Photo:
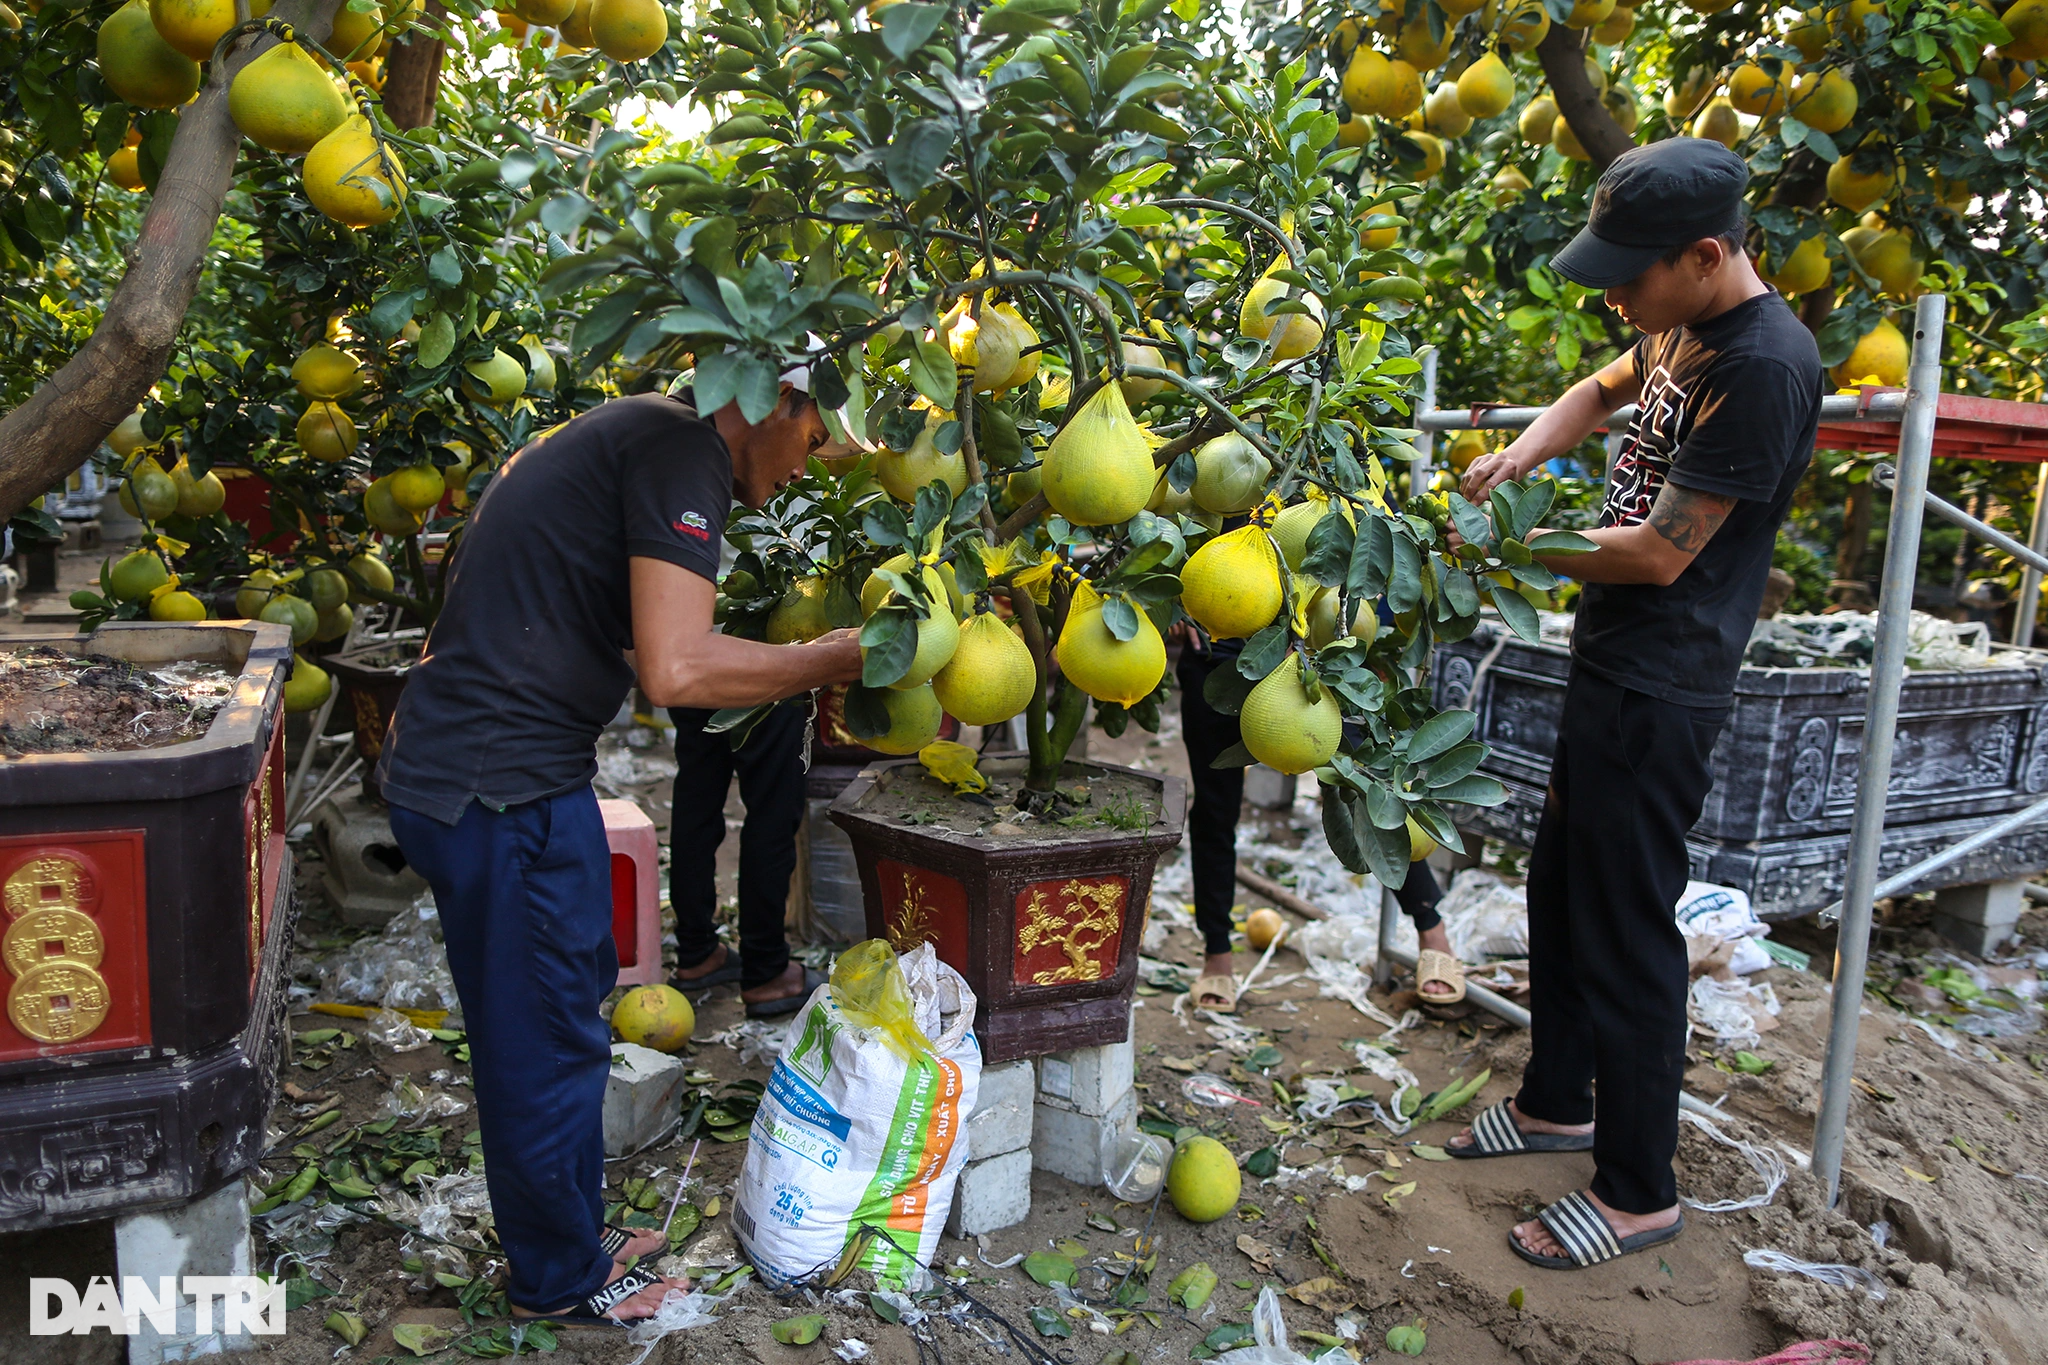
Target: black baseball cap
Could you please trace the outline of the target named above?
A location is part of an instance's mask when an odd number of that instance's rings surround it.
[[[1680,136],[1631,149],[1615,159],[1601,175],[1592,199],[1587,226],[1549,262],[1564,277],[1590,289],[1607,289],[1633,280],[1670,249],[1723,233],[1739,225],[1749,169],[1744,159],[1715,140]]]

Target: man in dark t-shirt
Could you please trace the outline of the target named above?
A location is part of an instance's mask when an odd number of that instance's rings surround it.
[[[720,543],[732,501],[759,508],[828,438],[802,369],[785,375],[776,407],[761,421],[747,421],[735,402],[704,418],[686,400],[652,393],[608,402],[537,438],[508,460],[479,499],[452,560],[446,600],[402,695],[377,771],[401,850],[432,887],[466,1024],[495,1226],[511,1267],[508,1297],[516,1314],[572,1319],[649,1317],[675,1282],[622,1262],[660,1250],[660,1235],[603,1227],[603,1111],[611,1038],[598,1007],[617,981],[608,846],[592,785],[597,738],[636,682],[654,705],[717,708],[752,705],[859,678],[857,632],[837,631],[806,644],[773,646],[717,633],[712,620]]]
[[[1583,583],[1559,736],[1529,872],[1532,1052],[1518,1096],[1484,1111],[1449,1149],[1463,1158],[1591,1149],[1597,1170],[1589,1190],[1570,1193],[1509,1234],[1512,1248],[1527,1260],[1557,1268],[1581,1267],[1672,1239],[1683,1227],[1672,1171],[1684,1061],[1688,962],[1673,910],[1687,878],[1686,838],[1711,785],[1709,761],[1767,580],[1776,534],[1810,458],[1824,385],[1815,342],[1781,299],[1760,280],[1743,251],[1745,161],[1713,141],[1680,137],[1625,152],[1600,177],[1587,228],[1550,263],[1564,277],[1604,291],[1607,304],[1644,335],[1628,353],[1577,385],[1506,449],[1472,463],[1461,490],[1471,501],[1578,445],[1624,403],[1639,405],[1612,464],[1593,552],[1537,558]]]

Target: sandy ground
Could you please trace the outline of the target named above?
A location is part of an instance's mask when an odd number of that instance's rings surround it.
[[[1673,1245],[1583,1273],[1544,1272],[1509,1253],[1507,1227],[1591,1176],[1585,1155],[1464,1163],[1433,1158],[1474,1107],[1512,1093],[1529,1039],[1483,1014],[1419,1021],[1390,1040],[1426,1091],[1489,1067],[1493,1077],[1472,1107],[1398,1137],[1354,1107],[1321,1122],[1299,1120],[1275,1087],[1298,1099],[1305,1077],[1346,1078],[1384,1103],[1391,1087],[1361,1070],[1353,1047],[1387,1028],[1319,990],[1283,948],[1231,1029],[1174,1009],[1175,994],[1146,988],[1137,1017],[1138,1081],[1147,1119],[1209,1131],[1242,1157],[1271,1146],[1284,1164],[1276,1178],[1247,1178],[1238,1212],[1205,1226],[1039,1174],[1029,1221],[977,1243],[944,1238],[933,1266],[950,1277],[921,1305],[934,1315],[914,1329],[878,1317],[863,1280],[844,1301],[782,1300],[746,1280],[717,1307],[717,1320],[642,1346],[616,1330],[563,1332],[550,1358],[603,1365],[690,1361],[806,1365],[858,1358],[857,1340],[879,1365],[1019,1356],[1034,1365],[1184,1361],[1239,1337],[1262,1285],[1299,1293],[1281,1301],[1296,1349],[1321,1352],[1302,1332],[1323,1334],[1361,1359],[1388,1359],[1387,1328],[1421,1321],[1433,1360],[1545,1364],[1749,1359],[1801,1338],[1849,1337],[1873,1346],[1877,1361],[1930,1365],[2040,1360],[2048,1326],[2048,1081],[2041,1034],[1982,1041],[1918,1022],[1872,995],[1863,1022],[1842,1204],[1831,1212],[1799,1163],[1810,1143],[1829,1000],[1824,978],[1780,968],[1766,973],[1785,1009],[1755,1050],[1771,1066],[1760,1076],[1736,1074],[1696,1047],[1687,1088],[1727,1110],[1726,1135],[1779,1153],[1792,1175],[1769,1206],[1729,1213],[1688,1212],[1688,1232]],[[474,1247],[436,1284],[403,1229],[374,1218],[345,1225],[305,1263],[326,1293],[291,1314],[289,1334],[261,1348],[276,1362],[412,1360],[408,1327],[440,1328],[440,1360],[504,1354],[500,1262]],[[400,1080],[472,1102],[454,1041],[397,1053],[364,1039],[351,1048],[304,1049],[286,1077],[299,1091],[272,1115],[280,1144],[265,1184],[298,1169],[294,1140],[320,1148],[370,1120]],[[111,1273],[111,1236],[103,1225],[0,1241],[0,1358],[37,1365],[122,1359],[112,1339],[26,1339],[20,1315],[25,1275]],[[744,1143],[704,1142],[689,1199],[707,1216],[679,1252],[684,1263],[722,1263]],[[1678,1158],[1680,1191],[1698,1202],[1745,1198],[1762,1187],[1748,1160],[1686,1124]],[[708,1098],[765,1075],[765,1065],[714,1039],[742,1018],[728,989],[706,1002],[688,1058]],[[1060,1303],[1008,1259],[1062,1244],[1083,1268],[1075,1291],[1085,1311],[1067,1337],[1041,1338],[1030,1313]],[[1757,1247],[1874,1271],[1885,1298],[1743,1264]],[[1318,838],[1294,813],[1246,812],[1269,871],[1286,867],[1289,845]],[[1093,757],[1185,772],[1181,747],[1134,732],[1113,743],[1093,735]],[[1120,1309],[1099,1263],[1122,1268],[1148,1228],[1157,1260],[1144,1298]],[[1220,1111],[1187,1104],[1180,1083],[1194,1067],[1223,1076],[1263,1105]],[[606,1167],[612,1190],[680,1167],[690,1144],[674,1142]],[[614,769],[626,787],[666,827],[658,749]],[[424,1141],[442,1170],[465,1169],[474,1103]],[[1196,1314],[1168,1302],[1167,1283],[1200,1261],[1220,1276],[1215,1296]],[[1157,959],[1193,968],[1200,944],[1184,919],[1169,912]],[[1910,951],[1927,937],[1910,906],[1894,907],[1879,949]],[[773,1324],[812,1311],[828,1319],[819,1341],[799,1348],[774,1341]],[[310,946],[334,948],[347,936],[316,904],[302,932]],[[370,1335],[352,1351],[322,1322],[336,1309],[358,1315]],[[297,1031],[338,1025],[360,1037],[361,1023],[300,1015]],[[1798,928],[1789,935],[1826,963],[1826,937]],[[343,1116],[302,1139],[293,1137],[324,1107]],[[2028,920],[2033,947],[2048,946],[2048,919]],[[1396,1018],[1413,997],[1377,999]],[[729,880],[737,840],[729,838],[720,861]]]

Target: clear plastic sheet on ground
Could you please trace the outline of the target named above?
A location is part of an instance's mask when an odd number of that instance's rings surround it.
[[[406,1053],[425,1047],[434,1041],[432,1034],[414,1024],[405,1016],[388,1007],[379,1009],[368,1018],[364,1032],[365,1039],[394,1053]]]
[[[445,1093],[437,1085],[423,1089],[409,1077],[398,1077],[393,1080],[390,1091],[380,1101],[379,1117],[395,1118],[412,1123],[458,1115],[468,1111],[468,1103]]]
[[[1773,1249],[1754,1249],[1744,1253],[1743,1262],[1752,1268],[1777,1272],[1798,1274],[1835,1287],[1863,1291],[1872,1301],[1883,1301],[1887,1296],[1887,1290],[1882,1280],[1868,1269],[1836,1263],[1808,1262]]]
[[[387,1009],[449,1010],[448,1028],[461,1028],[459,1002],[440,937],[440,926],[431,896],[422,896],[412,907],[394,916],[379,935],[362,938],[331,957],[320,968],[324,998],[341,1003],[383,1006]]]
[[[1798,668],[1819,667],[1868,669],[1874,651],[1878,619],[1875,613],[1840,612],[1820,615],[1783,615],[1755,623],[1743,662],[1754,667]],[[2025,656],[1993,648],[1988,626],[1981,622],[1953,622],[1914,610],[1909,619],[1906,664],[1909,669],[1932,671],[2025,665]]]
[[[1278,1296],[1270,1283],[1262,1289],[1253,1313],[1254,1344],[1219,1354],[1217,1359],[1233,1365],[1311,1365],[1311,1361],[1326,1360],[1348,1363],[1352,1358],[1340,1347],[1333,1346],[1313,1357],[1306,1356],[1289,1345]]]
[[[391,1190],[381,1196],[381,1211],[392,1224],[417,1230],[423,1237],[476,1250],[486,1249],[483,1232],[494,1225],[487,1182],[482,1172],[458,1172],[420,1182],[418,1193]]]
[[[1762,1033],[1776,1028],[1780,1005],[1769,983],[1753,983],[1743,980],[1723,981],[1704,975],[1693,982],[1688,996],[1687,1017],[1698,1033],[1730,1049],[1755,1047]]]

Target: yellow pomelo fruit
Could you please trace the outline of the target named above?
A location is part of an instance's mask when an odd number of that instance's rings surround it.
[[[1504,206],[1532,188],[1532,182],[1520,168],[1513,166],[1505,166],[1491,179],[1490,186],[1495,204]]]
[[[1418,862],[1426,858],[1439,847],[1437,842],[1420,824],[1414,817],[1410,816],[1405,820],[1410,846],[1410,862]]]
[[[464,382],[465,389],[475,400],[495,405],[510,403],[526,391],[528,375],[515,358],[501,348],[494,348],[492,354],[483,360],[469,362],[464,367],[467,378]]]
[[[131,413],[121,421],[105,439],[106,444],[124,461],[149,442],[142,424],[142,415],[139,410]]]
[[[892,756],[914,754],[937,738],[944,718],[944,711],[931,685],[902,690],[888,689],[881,693],[891,723],[888,731],[880,737],[859,740],[864,746]]]
[[[387,476],[391,498],[401,507],[416,513],[424,513],[437,506],[446,493],[445,481],[439,469],[431,464],[421,464],[402,468]]]
[[[379,225],[396,216],[406,192],[406,179],[395,155],[380,153],[366,118],[356,113],[327,135],[308,152],[301,168],[302,189],[313,206],[332,220],[357,229]]]
[[[354,75],[373,91],[381,91],[384,81],[384,68],[382,59],[378,58],[367,61],[353,61],[346,63],[347,70]]]
[[[1553,22],[1541,0],[1522,0],[1521,4],[1514,5],[1499,26],[1500,42],[1517,54],[1533,50],[1547,35]],[[1482,12],[1482,27],[1487,26]]]
[[[1286,258],[1276,258],[1266,273],[1248,290],[1240,308],[1239,323],[1241,333],[1255,340],[1266,341],[1278,330],[1280,337],[1272,342],[1272,359],[1276,362],[1297,358],[1310,352],[1321,342],[1323,309],[1320,300],[1305,291],[1300,292],[1297,301],[1310,311],[1274,313],[1267,311],[1284,300],[1289,286],[1271,275],[1272,271],[1282,268]]]
[[[1608,87],[1601,97],[1602,105],[1624,132],[1633,135],[1640,121],[1640,112],[1632,92],[1620,85]]]
[[[161,557],[154,550],[138,549],[113,562],[106,572],[106,585],[111,596],[118,601],[130,601],[142,599],[170,580],[170,574]]]
[[[184,104],[196,94],[201,80],[198,61],[174,48],[156,28],[145,0],[129,0],[104,21],[96,34],[96,55],[102,79],[114,94],[128,105],[148,109],[170,109]]]
[[[368,553],[361,553],[351,558],[346,566],[349,577],[371,589],[388,593],[395,589],[395,578],[389,566],[378,556]],[[351,601],[364,602],[375,600],[366,596],[351,583]]]
[[[2025,62],[2039,61],[2048,57],[2048,0],[2019,0],[2003,13],[2001,20],[2011,36],[2011,41],[1998,49],[2000,55],[2014,61]]]
[[[860,597],[861,614],[863,619],[873,614],[894,591],[887,580],[880,575],[879,568],[907,574],[912,568],[910,555],[899,554],[886,561],[863,582]],[[955,572],[951,562],[934,566],[925,566],[924,582],[934,601],[949,607],[957,619],[964,614],[966,602],[958,587]]]
[[[1458,76],[1455,88],[1460,105],[1476,120],[1496,117],[1510,107],[1516,93],[1516,82],[1512,71],[1497,53],[1489,51]]]
[[[151,521],[157,521],[176,513],[178,501],[177,487],[169,474],[152,459],[146,458],[138,461],[130,471],[121,491],[120,500],[123,507],[133,515]]]
[[[973,390],[989,394],[1009,387],[1022,361],[1022,349],[1034,341],[997,307],[985,305],[978,319],[969,312],[969,301],[963,299],[941,323],[940,330],[956,366],[973,371]]]
[[[346,0],[335,11],[332,27],[326,45],[328,50],[344,61],[366,59],[376,54],[382,43],[383,14],[380,7],[373,4],[367,11],[357,12],[349,8]]]
[[[1664,97],[1663,106],[1668,118],[1675,125],[1693,116],[1707,101],[1713,90],[1713,73],[1708,67],[1700,66],[1689,69],[1682,78],[1671,86]]]
[[[1831,280],[1832,268],[1827,254],[1825,236],[1818,234],[1803,240],[1788,256],[1784,265],[1774,272],[1769,270],[1767,260],[1759,260],[1760,273],[1766,281],[1788,295],[1799,296],[1822,287]]]
[[[1708,102],[1693,122],[1691,136],[1707,140],[1713,140],[1731,148],[1741,139],[1740,117],[1727,99],[1716,97]]]
[[[1027,645],[994,613],[984,612],[972,616],[960,629],[958,646],[949,662],[932,678],[933,689],[944,710],[966,725],[997,725],[1024,711],[1037,691],[1036,669]]]
[[[320,612],[314,638],[316,642],[327,642],[344,638],[353,624],[353,612],[351,606],[345,602],[330,610]]]
[[[1483,7],[1485,0],[1439,0],[1439,7],[1453,20],[1478,11]]]
[[[235,78],[229,92],[229,114],[239,130],[260,146],[283,154],[305,154],[348,118],[349,107],[340,89],[319,63],[295,43],[279,43],[252,60]]]
[[[1337,752],[1342,732],[1342,714],[1333,693],[1323,687],[1314,703],[1309,700],[1303,688],[1300,655],[1290,652],[1280,664],[1254,687],[1242,705],[1238,722],[1246,748],[1258,761],[1284,774],[1299,774],[1323,765]]]
[[[1277,911],[1265,906],[1252,911],[1247,917],[1245,924],[1245,932],[1248,943],[1253,950],[1262,952],[1286,932],[1286,922]]]
[[[1127,405],[1134,407],[1149,400],[1171,386],[1167,380],[1126,376],[1120,383]],[[1164,356],[1156,347],[1134,342],[1126,342],[1123,348],[1126,365],[1162,369],[1166,368]]]
[[[234,607],[238,617],[245,619],[255,619],[277,590],[278,575],[268,569],[256,569],[250,574],[236,594],[234,601]]]
[[[1523,107],[1518,119],[1518,134],[1525,143],[1538,146],[1549,146],[1559,112],[1555,99],[1548,95],[1540,95]]]
[[[1433,70],[1448,58],[1454,39],[1452,25],[1444,25],[1442,39],[1432,38],[1425,14],[1418,10],[1416,17],[1402,27],[1397,38],[1396,49],[1398,57],[1419,72]]]
[[[333,400],[350,395],[361,385],[360,362],[350,353],[323,342],[309,348],[295,359],[290,374],[299,394],[310,399]]]
[[[1618,46],[1626,42],[1633,30],[1635,23],[1635,10],[1631,7],[1617,6],[1607,17],[1593,28],[1593,40],[1600,45]]]
[[[1863,36],[1866,18],[1873,14],[1884,13],[1887,0],[1851,0],[1846,4],[1829,5],[1831,16],[1838,30],[1857,37]]]
[[[1354,606],[1351,626],[1348,631],[1340,629],[1341,594],[1337,587],[1317,588],[1310,600],[1308,612],[1309,638],[1312,647],[1319,649],[1332,643],[1343,635],[1352,638],[1370,646],[1377,633],[1378,620],[1375,608],[1370,601],[1361,601]]]
[[[1881,319],[1872,330],[1859,339],[1850,356],[1831,371],[1837,382],[1846,385],[1875,377],[1881,386],[1900,387],[1906,384],[1910,359],[1910,346],[1904,335],[1889,319]]]
[[[1151,442],[1136,422],[1118,384],[1104,384],[1048,446],[1041,471],[1041,488],[1053,510],[1076,525],[1105,526],[1123,523],[1141,511],[1151,496],[1156,478]]]
[[[374,481],[364,493],[362,503],[364,515],[375,529],[387,535],[408,536],[417,532],[423,527],[423,519],[412,511],[399,505],[392,495],[389,482],[387,478]]]
[[[1275,517],[1272,529],[1273,539],[1278,543],[1284,561],[1290,571],[1299,572],[1309,537],[1314,528],[1332,509],[1327,501],[1309,500],[1286,507]]]
[[[1789,93],[1786,83],[1786,74],[1782,66],[1775,72],[1769,72],[1756,62],[1744,62],[1730,74],[1727,87],[1729,103],[1738,111],[1759,118],[1771,117],[1784,109]]]
[[[1130,706],[1152,693],[1165,672],[1165,644],[1145,612],[1137,612],[1138,631],[1130,641],[1118,641],[1103,620],[1103,605],[1098,598],[1083,605],[1078,601],[1070,612],[1053,652],[1063,674],[1076,686],[1096,700]]]
[[[1554,121],[1551,143],[1559,155],[1569,160],[1586,161],[1590,158],[1565,116],[1561,115]]]
[[[561,22],[559,33],[564,41],[579,48],[588,49],[595,47],[595,41],[590,28],[593,0],[575,0],[572,10]]]
[[[1360,116],[1353,116],[1340,123],[1338,128],[1337,143],[1339,147],[1349,149],[1363,146],[1371,140],[1371,128],[1366,119]]]
[[[1420,71],[1412,64],[1396,57],[1389,64],[1395,90],[1383,112],[1386,118],[1398,120],[1420,108],[1424,99],[1424,90]]]
[[[1873,172],[1857,169],[1851,156],[1844,156],[1833,163],[1827,174],[1826,186],[1829,197],[1852,212],[1860,213],[1887,200],[1897,187],[1897,165],[1887,170]]]
[[[346,603],[350,586],[338,570],[328,567],[316,567],[308,571],[300,581],[300,590],[318,613],[325,614]]]
[[[1398,225],[1363,228],[1360,234],[1361,245],[1370,250],[1381,250],[1393,247],[1398,239],[1400,229]],[[1394,217],[1401,216],[1398,206],[1390,201],[1383,201],[1372,204],[1366,211],[1365,217],[1383,216]]]
[[[942,594],[939,599],[929,604],[929,616],[915,622],[917,637],[917,648],[905,676],[888,685],[895,690],[907,690],[927,684],[950,660],[959,645],[960,627]]]
[[[1361,45],[1354,51],[1342,78],[1341,93],[1345,102],[1356,115],[1369,116],[1385,112],[1392,102],[1395,94],[1394,73],[1387,56]]]
[[[154,27],[169,45],[195,62],[203,62],[211,58],[218,41],[237,22],[233,0],[151,0],[148,7]],[[251,17],[260,17],[270,10],[269,0],[255,0],[250,6]]]
[[[146,188],[140,169],[137,148],[124,146],[108,157],[106,163],[107,178],[124,191],[137,192]]]
[[[1468,430],[1459,433],[1446,444],[1444,451],[1444,459],[1449,468],[1460,474],[1480,455],[1487,453],[1487,441],[1483,434],[1477,431]]]
[[[355,449],[358,438],[357,430],[351,418],[334,402],[317,400],[309,404],[296,425],[295,436],[299,446],[310,456],[325,463],[337,463],[346,459]]]
[[[575,0],[516,0],[515,11],[519,18],[531,25],[553,28],[562,24],[575,9]]]
[[[1243,436],[1233,432],[1209,440],[1195,452],[1196,476],[1190,492],[1196,505],[1206,512],[1225,515],[1248,511],[1262,499],[1271,470],[1270,462]]]
[[[186,461],[181,459],[171,472],[171,477],[177,496],[175,511],[177,515],[188,517],[203,517],[219,511],[225,501],[225,487],[220,479],[210,470],[202,476],[194,477]]]
[[[1463,135],[1473,124],[1473,115],[1466,111],[1460,101],[1456,84],[1446,81],[1439,84],[1426,100],[1424,108],[1425,126],[1429,131],[1442,137],[1455,138]]]
[[[1804,61],[1811,62],[1818,60],[1832,39],[1824,11],[1819,8],[1804,11],[1788,25],[1784,36],[1787,43],[1799,51]]]
[[[1832,68],[1822,73],[1806,73],[1796,80],[1787,112],[1810,127],[1829,133],[1840,131],[1852,121],[1858,106],[1858,93],[1853,81],[1838,68]]]
[[[827,602],[828,583],[822,576],[812,575],[794,583],[771,610],[765,625],[766,640],[774,645],[807,642],[824,634],[832,628]]]
[[[1212,637],[1222,639],[1247,638],[1271,623],[1280,611],[1283,596],[1279,556],[1265,527],[1248,525],[1208,540],[1190,556],[1182,571],[1182,608]]]
[[[1196,1136],[1178,1145],[1170,1164],[1167,1181],[1167,1192],[1176,1210],[1191,1223],[1210,1223],[1221,1219],[1236,1207],[1241,1190],[1241,1174],[1235,1158],[1223,1144],[1210,1137]]]
[[[1596,26],[1608,18],[1615,9],[1615,0],[1577,0],[1570,13],[1563,22],[1566,28],[1584,29]]]
[[[924,425],[908,452],[884,449],[877,454],[874,469],[876,479],[891,496],[907,503],[914,503],[918,491],[936,479],[943,481],[956,499],[967,487],[967,475],[964,454],[960,449],[949,454],[939,451],[934,444],[936,430],[951,417],[939,409],[927,409]]]
[[[314,710],[327,701],[333,685],[329,673],[296,654],[293,671],[284,688],[284,709],[290,713],[301,713]]]
[[[1915,256],[1910,236],[1901,230],[1885,230],[1878,233],[1852,253],[1862,270],[1880,283],[1886,293],[1902,299],[1909,297],[1917,289],[1923,265]]]
[[[192,593],[181,590],[174,590],[151,598],[149,613],[151,620],[168,622],[205,620],[207,616],[206,604]]]
[[[1173,489],[1165,471],[1162,470],[1155,484],[1153,493],[1145,509],[1161,516],[1176,516],[1194,507],[1192,491],[1180,492]]]
[[[258,613],[257,620],[289,626],[292,633],[292,642],[295,646],[309,642],[318,626],[317,613],[309,602],[302,598],[281,593],[272,597]]]
[[[1041,340],[1037,331],[1014,305],[1009,303],[996,303],[993,310],[1004,318],[1018,335],[1020,352],[1018,363],[1001,387],[1006,389],[1021,387],[1029,383],[1038,373],[1041,354],[1036,348]]]
[[[1035,465],[1027,469],[1020,470],[1008,475],[1004,483],[1005,494],[1013,508],[1021,508],[1042,491],[1041,465]]]
[[[608,57],[621,63],[641,60],[663,47],[667,37],[667,18],[658,0],[593,0],[589,26],[593,44]]]
[[[558,377],[555,359],[538,337],[530,335],[520,338],[520,345],[526,354],[527,362],[524,391],[548,393],[554,391]]]
[[[679,991],[666,984],[636,986],[622,995],[615,1004],[611,1018],[612,1028],[622,1040],[666,1053],[676,1052],[690,1041],[695,1027],[695,1014],[689,1000]]]

